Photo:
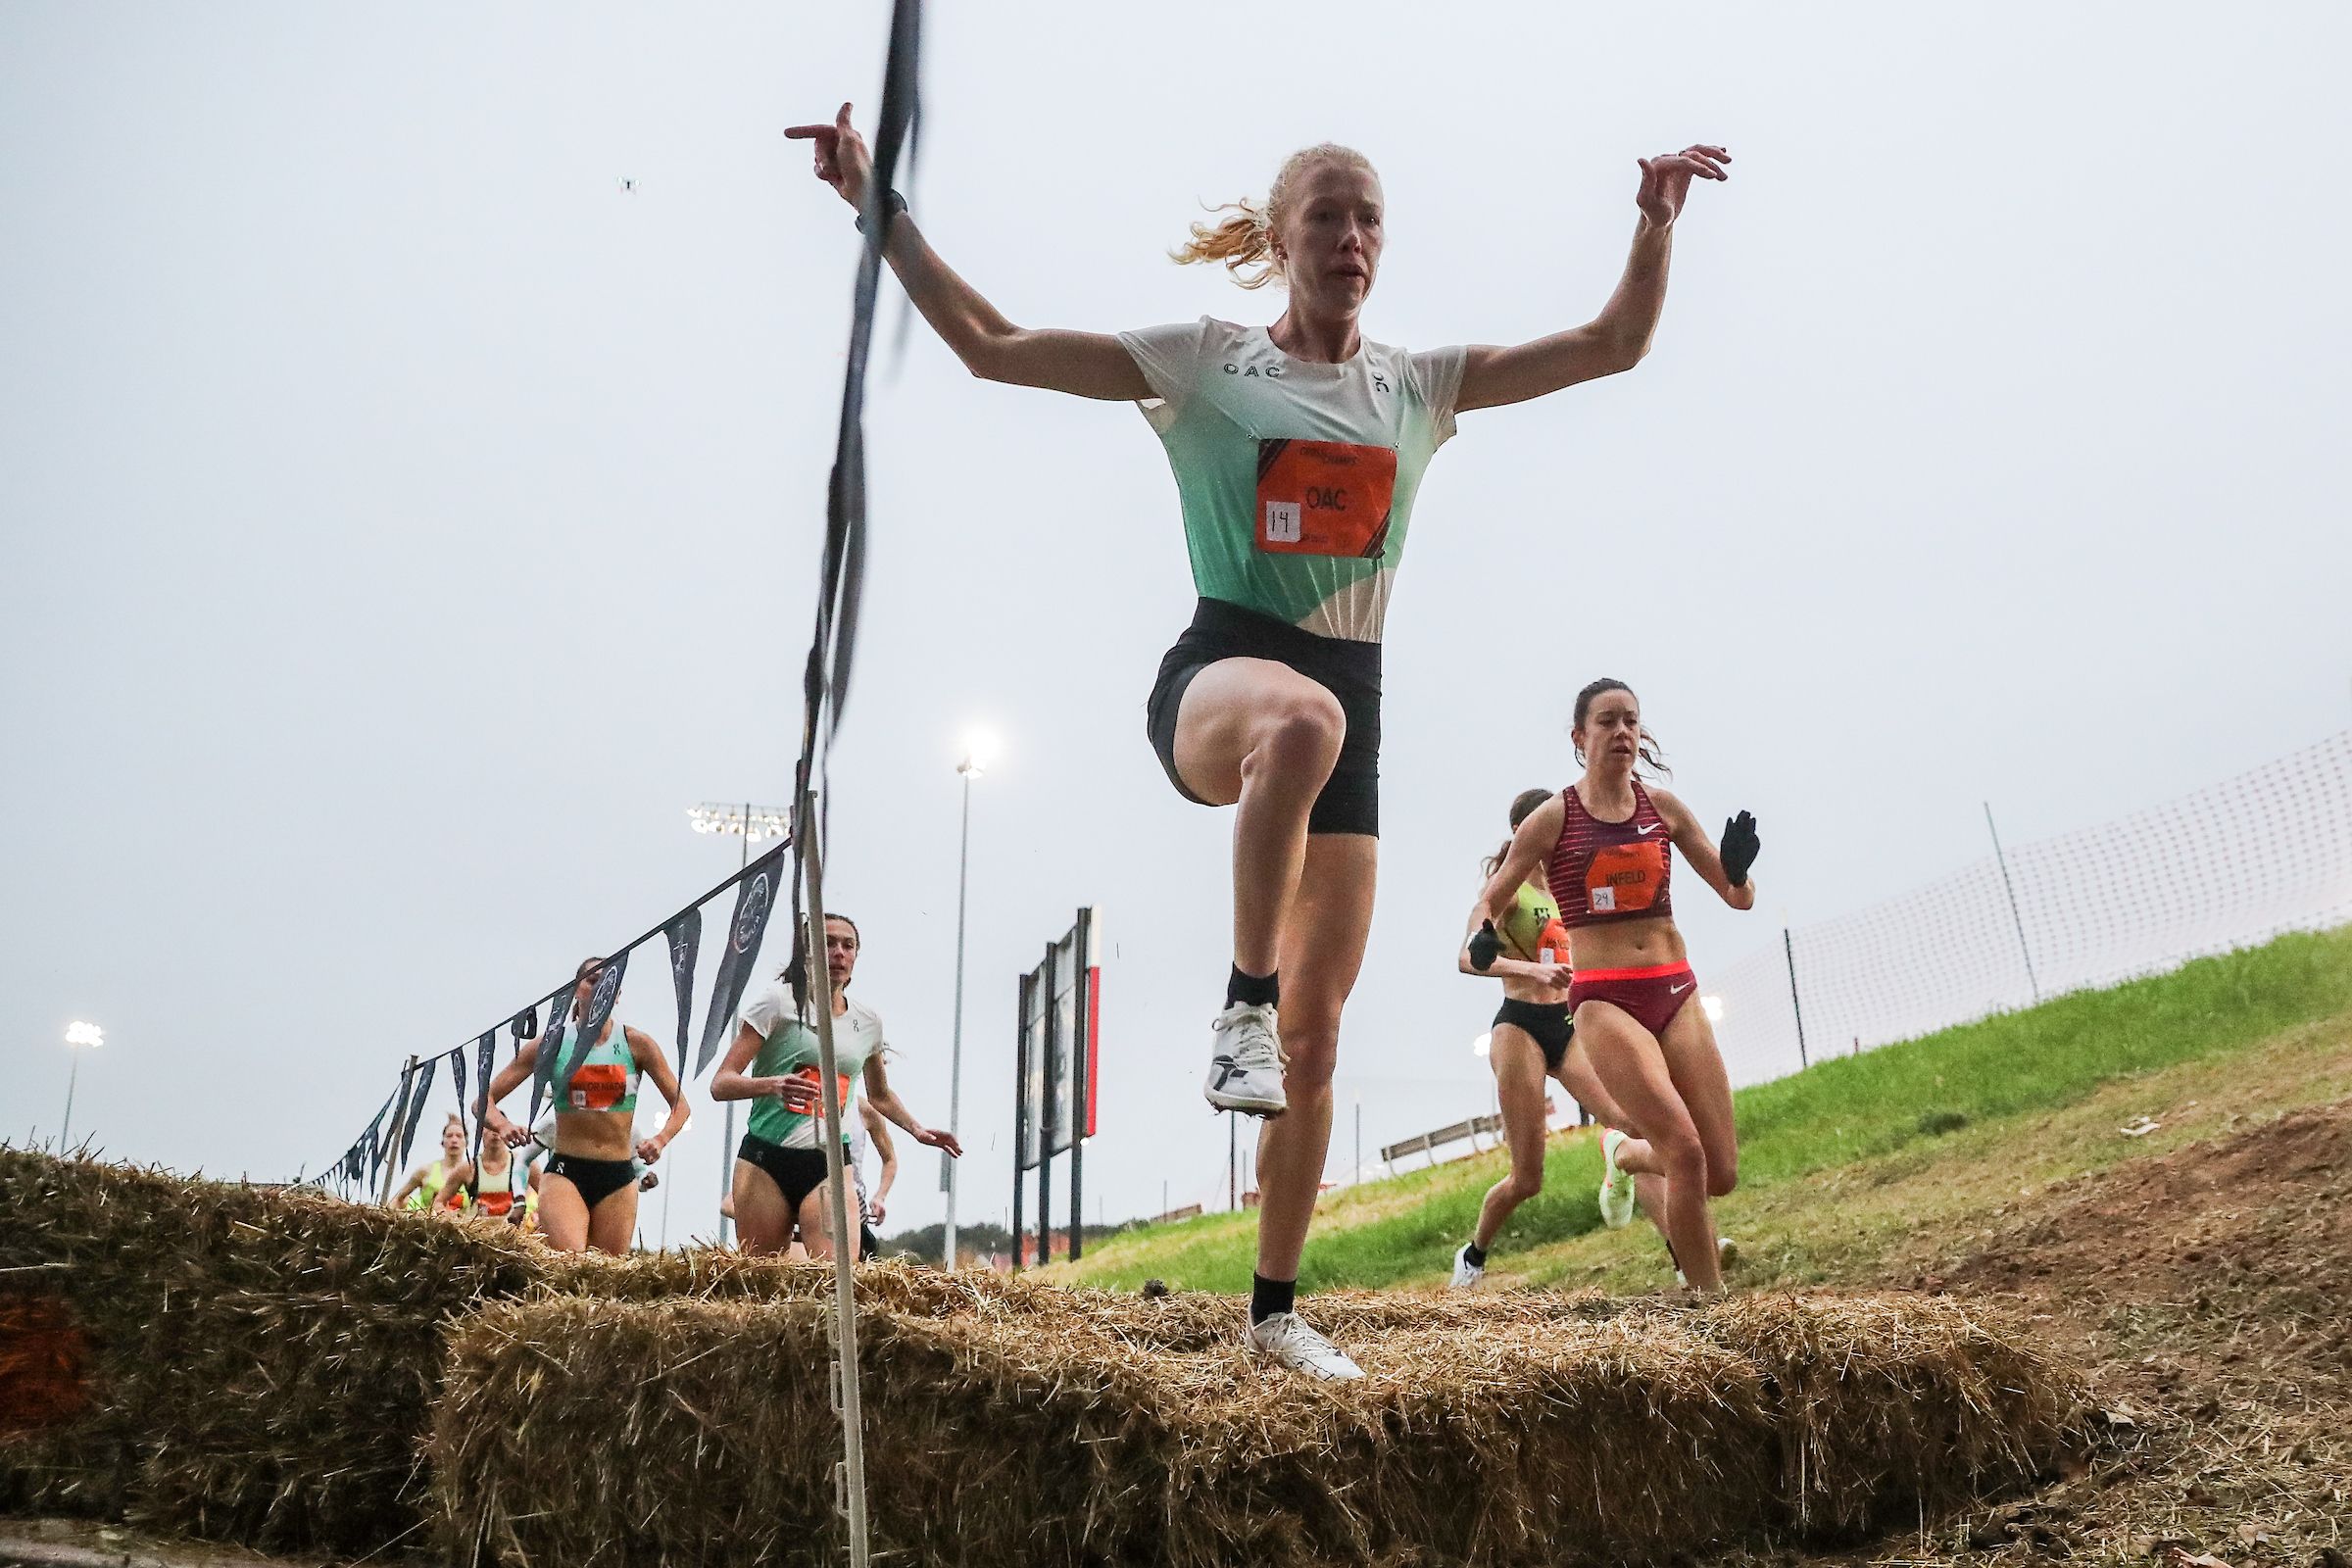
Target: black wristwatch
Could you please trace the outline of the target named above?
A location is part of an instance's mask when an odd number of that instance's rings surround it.
[[[907,202],[902,193],[894,189],[886,191],[885,207],[891,217],[905,214],[907,210]],[[861,235],[865,232],[862,210],[855,220],[855,226]]]

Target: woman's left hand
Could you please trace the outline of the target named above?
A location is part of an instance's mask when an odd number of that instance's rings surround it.
[[[1639,209],[1653,227],[1670,227],[1680,214],[1693,178],[1728,179],[1724,167],[1732,158],[1722,146],[1694,144],[1680,153],[1639,160],[1642,177],[1637,199]]]
[[[914,1134],[915,1141],[926,1146],[940,1149],[946,1152],[953,1157],[960,1157],[962,1151],[960,1144],[952,1133],[937,1129],[925,1129]]]

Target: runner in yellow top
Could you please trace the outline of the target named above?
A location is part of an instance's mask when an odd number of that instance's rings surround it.
[[[1261,1206],[1247,1344],[1257,1355],[1323,1379],[1360,1378],[1356,1363],[1298,1316],[1295,1284],[1328,1152],[1340,1016],[1361,965],[1373,904],[1377,853],[1381,650],[1386,609],[1424,469],[1461,412],[1522,402],[1632,368],[1644,356],[1663,308],[1672,232],[1693,179],[1724,179],[1728,153],[1707,145],[1642,161],[1633,249],[1617,291],[1591,321],[1511,347],[1457,346],[1414,353],[1373,341],[1359,327],[1385,246],[1387,210],[1380,179],[1362,154],[1328,143],[1294,154],[1277,172],[1264,205],[1242,203],[1217,226],[1198,225],[1177,260],[1223,263],[1246,287],[1278,280],[1289,291],[1285,311],[1267,327],[1204,318],[1116,335],[1015,325],[934,253],[895,192],[873,192],[887,261],[925,320],[976,376],[1142,407],[1173,468],[1199,604],[1193,623],[1164,659],[1146,708],[1146,730],[1175,789],[1197,803],[1234,807],[1232,966],[1212,1028],[1206,1097],[1214,1106],[1272,1118],[1260,1136]],[[816,175],[862,210],[873,164],[845,103],[834,121],[786,131],[812,144]]]
[[[463,1121],[454,1113],[448,1116],[441,1136],[439,1156],[412,1172],[390,1200],[393,1206],[428,1212],[443,1206],[446,1195],[453,1191],[462,1192],[470,1175],[470,1164],[466,1160],[466,1135]]]

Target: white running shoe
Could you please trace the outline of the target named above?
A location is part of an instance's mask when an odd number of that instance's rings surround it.
[[[1250,1350],[1281,1365],[1324,1381],[1348,1381],[1361,1379],[1364,1374],[1352,1360],[1319,1333],[1307,1326],[1296,1312],[1275,1313],[1252,1325],[1246,1333],[1245,1344]]]
[[[1476,1286],[1482,1280],[1485,1270],[1484,1264],[1472,1264],[1468,1259],[1469,1243],[1456,1251],[1450,1283],[1450,1289],[1468,1289]]]
[[[1262,1116],[1280,1115],[1288,1106],[1282,1076],[1286,1061],[1280,1048],[1274,1007],[1237,1004],[1226,1008],[1212,1022],[1212,1063],[1203,1091],[1212,1107]]]
[[[1598,1209],[1605,1227],[1612,1229],[1624,1228],[1635,1216],[1636,1185],[1634,1174],[1622,1169],[1618,1163],[1618,1152],[1629,1139],[1627,1134],[1615,1128],[1607,1128],[1601,1142],[1604,1164],[1604,1175],[1598,1191]]]

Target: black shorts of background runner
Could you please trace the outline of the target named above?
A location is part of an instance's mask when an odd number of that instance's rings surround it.
[[[1493,1020],[1493,1026],[1512,1025],[1529,1034],[1543,1051],[1547,1070],[1556,1073],[1560,1068],[1573,1036],[1574,1026],[1570,1009],[1565,1003],[1544,1004],[1522,1000],[1505,999]]]
[[[1194,677],[1209,664],[1226,658],[1253,658],[1279,662],[1325,687],[1340,704],[1346,718],[1346,736],[1334,770],[1311,807],[1308,833],[1378,835],[1378,761],[1380,746],[1381,644],[1321,636],[1224,601],[1201,597],[1192,623],[1163,658],[1147,706],[1147,732],[1168,777],[1185,799],[1206,805],[1183,783],[1175,760],[1175,738],[1182,697]]]
[[[579,1192],[586,1206],[592,1210],[613,1193],[633,1184],[637,1179],[634,1163],[630,1159],[612,1160],[596,1159],[558,1152],[551,1156],[546,1166],[547,1174],[564,1177]]]
[[[796,1215],[805,1200],[827,1180],[826,1160],[822,1150],[788,1148],[748,1132],[739,1144],[738,1157],[767,1174],[779,1187],[789,1210]]]

